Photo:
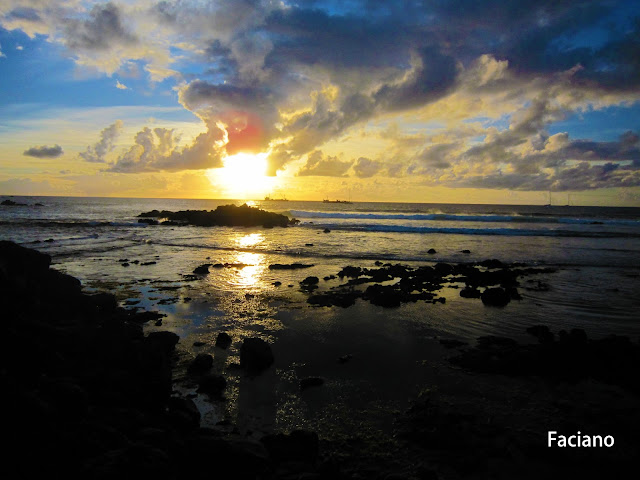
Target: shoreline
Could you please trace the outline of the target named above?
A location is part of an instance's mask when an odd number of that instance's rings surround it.
[[[354,307],[287,308],[247,296],[247,308],[254,310],[232,335],[232,345],[224,349],[214,344],[222,325],[204,328],[205,335],[179,338],[159,332],[172,322],[148,326],[144,338],[138,325],[132,338],[125,328],[114,340],[130,345],[133,353],[156,335],[177,346],[175,354],[163,349],[154,366],[163,372],[165,389],[153,401],[168,406],[168,410],[130,403],[126,408],[148,417],[144,430],[161,428],[155,435],[179,438],[230,448],[258,470],[238,474],[242,478],[282,478],[303,473],[325,478],[383,478],[389,474],[415,478],[528,478],[558,468],[586,474],[620,469],[634,458],[629,452],[638,445],[630,427],[640,426],[637,408],[638,393],[627,369],[635,364],[633,360],[607,366],[605,372],[618,371],[631,390],[589,379],[590,374],[556,378],[535,367],[548,364],[573,357],[581,350],[588,359],[600,352],[620,351],[620,345],[628,345],[633,359],[639,347],[637,342],[604,344],[570,331],[568,347],[549,341],[549,331],[535,331],[542,343],[519,344],[492,338],[477,346],[467,345],[401,315],[406,309],[380,308],[358,301]],[[82,422],[110,411],[112,395],[105,395],[106,384],[101,386],[100,413],[95,413],[93,386],[69,378],[67,370],[51,386],[23,382],[19,368],[9,383],[14,386],[13,399],[21,399],[7,411],[20,412],[23,418],[36,412],[40,422],[18,426],[28,438],[51,425],[52,406],[64,410],[67,419],[81,414]],[[201,460],[186,456],[192,467],[177,466],[186,459],[164,443],[162,449],[150,439],[129,431],[125,448],[96,447],[83,469],[139,468],[146,473],[153,470],[148,455],[177,470],[164,478],[172,478],[185,468],[194,468]],[[60,309],[60,298],[48,297],[40,286],[33,291],[16,288],[15,270],[3,268],[3,272],[15,272],[5,278],[5,287],[41,304],[35,311],[14,299],[9,313],[28,323],[28,337],[16,343],[15,358],[21,358],[24,343],[37,347],[39,339],[60,322],[73,333],[75,324],[64,324],[62,314],[53,314],[45,323],[35,318],[36,311]],[[87,301],[92,319],[82,328],[89,332],[109,319],[126,326],[136,317],[115,306],[115,297],[104,294],[89,296],[80,292],[78,282],[63,274],[52,274],[68,283],[73,302],[64,302],[66,310],[79,319],[87,315]],[[589,434],[615,435],[616,448],[590,459],[579,452],[563,456],[544,448],[547,428],[561,433],[579,430]],[[234,359],[245,338],[268,338],[276,363],[257,375],[247,375]],[[188,371],[198,356],[204,358],[213,353],[211,368],[205,370],[214,383],[221,374],[226,386],[211,387],[214,395],[198,393],[203,378]],[[102,338],[102,326],[82,341],[84,353],[95,344],[112,349],[114,338]],[[38,268],[24,270],[36,287],[45,271],[41,259]],[[71,345],[50,344],[50,355],[62,354]],[[76,427],[53,422],[64,432],[73,432]],[[147,446],[132,454],[128,447],[141,442]],[[449,358],[462,355],[468,358],[457,366]],[[36,359],[28,365],[36,372],[44,366]],[[513,370],[512,365],[532,365],[533,369]],[[135,376],[125,383],[128,387],[143,380]],[[102,371],[112,371],[115,364],[102,363]],[[70,458],[64,469],[80,468]],[[290,465],[301,459],[304,467]],[[396,321],[387,320],[393,310]],[[169,388],[166,382],[169,357]],[[300,431],[291,437],[280,434]],[[189,345],[200,338],[200,346]]]

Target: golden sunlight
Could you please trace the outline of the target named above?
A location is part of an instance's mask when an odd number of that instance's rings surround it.
[[[213,169],[207,170],[206,174],[213,187],[223,191],[227,196],[239,199],[260,198],[271,191],[276,180],[275,177],[266,176],[267,164],[267,154],[263,153],[253,154],[243,152],[224,158],[224,168]]]

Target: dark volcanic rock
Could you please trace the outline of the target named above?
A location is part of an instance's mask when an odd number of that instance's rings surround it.
[[[138,218],[138,223],[150,225],[157,225],[159,224],[158,220],[151,218],[140,218],[139,220]]]
[[[259,338],[248,338],[244,340],[240,349],[240,366],[252,374],[257,374],[270,367],[274,361],[274,356],[268,343]]]
[[[174,212],[153,210],[153,211],[141,213],[138,217],[149,218],[166,218],[171,221],[177,221],[198,226],[239,226],[250,227],[254,226],[273,227],[284,227],[297,224],[298,221],[276,213],[265,211],[245,204],[241,206],[230,205],[220,206],[213,210],[209,211],[203,210],[190,210]]]
[[[273,264],[269,265],[269,269],[274,270],[287,270],[304,269],[309,268],[315,266],[312,264],[308,264],[294,263],[292,264]]]
[[[232,341],[232,337],[230,336],[225,332],[220,332],[217,337],[216,339],[215,346],[224,349],[226,349],[231,345]]]
[[[510,302],[511,298],[508,292],[501,288],[487,288],[481,295],[481,299],[484,305],[500,307],[505,306]]]
[[[23,203],[19,203],[8,199],[0,203],[0,205],[5,206],[25,206],[28,204]]]
[[[536,325],[526,329],[527,332],[537,338],[540,343],[544,343],[553,342],[555,337],[548,327],[543,325]]]
[[[317,434],[314,432],[302,430],[294,430],[288,435],[280,433],[280,434],[265,435],[261,440],[273,460],[277,463],[300,463],[310,465],[314,465],[318,459],[319,449],[319,440]]]
[[[209,374],[202,377],[199,382],[199,386],[198,391],[209,395],[213,397],[219,397],[225,389],[227,384],[226,379],[221,375]]]
[[[190,373],[203,373],[211,369],[213,365],[213,358],[211,355],[202,353],[204,354],[198,354],[194,360],[189,364],[187,371]]]
[[[453,339],[440,339],[439,342],[443,346],[448,349],[455,348],[467,345],[467,343],[459,340]]]
[[[460,291],[460,296],[464,298],[480,298],[481,296],[481,292],[476,288],[472,288],[468,286],[467,286],[461,290]]]
[[[209,267],[213,264],[204,264],[197,267],[193,270],[193,273],[199,275],[205,275],[209,273]]]
[[[365,292],[365,298],[369,300],[372,304],[388,308],[398,307],[401,305],[403,294],[392,285],[377,285],[368,286]]]
[[[429,254],[435,254],[437,253],[435,249],[431,248],[426,252]]]
[[[320,386],[324,384],[324,379],[323,379],[319,377],[309,377],[302,379],[299,384],[301,390],[305,390],[308,388],[316,386]]]

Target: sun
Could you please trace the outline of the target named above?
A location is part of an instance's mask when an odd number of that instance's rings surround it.
[[[208,178],[214,187],[221,190],[227,195],[237,199],[246,199],[259,198],[270,191],[276,178],[266,176],[267,166],[267,153],[262,153],[254,154],[241,152],[227,157],[223,159],[224,167],[222,168],[208,170],[206,174]]]

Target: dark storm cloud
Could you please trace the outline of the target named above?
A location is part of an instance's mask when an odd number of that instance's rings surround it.
[[[132,33],[127,30],[123,24],[123,17],[119,8],[114,4],[110,2],[103,5],[95,5],[90,12],[90,18],[83,20],[68,20],[66,27],[66,36],[67,44],[71,49],[92,50],[102,50],[107,49],[114,44],[131,44],[137,42],[137,37]]]
[[[409,108],[415,108],[424,104],[438,99],[451,90],[454,84],[457,72],[455,60],[450,56],[442,54],[436,47],[426,47],[419,52],[421,64],[413,71],[405,81],[399,84],[384,85],[375,93],[374,97],[387,111],[402,110]]]
[[[182,93],[181,99],[183,103],[187,108],[195,110],[206,107],[223,105],[227,107],[246,108],[257,110],[271,109],[272,95],[267,87],[239,86],[228,84],[214,84],[199,80],[190,83],[188,87]]]
[[[38,158],[54,158],[58,157],[63,154],[63,150],[61,146],[57,144],[53,146],[44,146],[32,147],[23,152],[23,155]]]
[[[311,65],[325,65],[335,68],[356,69],[362,67],[376,67],[406,64],[409,58],[407,46],[412,40],[408,27],[385,21],[377,22],[365,17],[350,15],[330,15],[324,11],[292,8],[273,12],[266,21],[262,29],[272,35],[275,47],[265,60],[265,67],[286,69],[293,62]]]

